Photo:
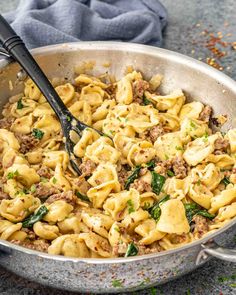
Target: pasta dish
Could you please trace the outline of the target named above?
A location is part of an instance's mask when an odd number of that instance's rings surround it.
[[[44,97],[30,78],[25,83],[24,92],[10,98],[3,110],[3,117],[0,121],[0,171],[1,175],[0,188],[0,238],[28,248],[53,254],[74,257],[99,258],[124,257],[154,253],[182,246],[220,228],[236,216],[236,129],[231,129],[226,133],[220,132],[219,128],[227,119],[225,115],[213,116],[212,108],[198,101],[186,102],[186,97],[180,88],[164,96],[158,91],[163,77],[157,74],[147,82],[139,71],[130,71],[117,82],[106,74],[99,77],[81,74],[71,83],[65,81],[59,85],[54,85],[57,92],[70,111],[75,117],[105,134],[101,137],[94,129],[86,128],[81,138],[71,132],[74,145],[74,151],[81,173],[80,177],[73,171],[66,151],[60,123]]]

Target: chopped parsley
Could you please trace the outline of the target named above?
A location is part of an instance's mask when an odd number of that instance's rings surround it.
[[[170,196],[168,195],[163,198],[157,203],[148,210],[150,214],[155,221],[158,221],[161,215],[161,210],[160,205],[162,205],[162,204],[170,199]]]
[[[53,184],[56,184],[57,180],[54,176],[52,179]]]
[[[231,183],[230,182],[230,181],[228,177],[224,177],[221,181],[221,183],[225,185],[226,186]]]
[[[20,98],[17,102],[17,109],[21,109],[25,107],[24,106],[22,102],[22,98]]]
[[[156,171],[151,171],[152,177],[151,185],[152,189],[152,191],[158,195],[159,195],[161,191],[166,179],[165,178],[165,177],[155,172]]]
[[[7,175],[7,179],[12,179],[20,175],[19,174],[18,170],[17,169],[15,172],[9,172]]]
[[[66,119],[69,123],[71,121],[71,117],[67,115],[66,118]]]
[[[76,194],[77,197],[84,201],[90,201],[88,197],[85,195],[84,195],[77,191]]]
[[[193,121],[191,121],[190,124],[190,126],[194,129],[198,128],[197,127]]]
[[[127,250],[125,256],[126,257],[132,256],[136,256],[138,253],[138,249],[134,243],[133,242],[128,245]]]
[[[37,185],[33,184],[30,189],[30,192],[33,193],[36,191],[36,186]]]
[[[206,209],[201,209],[197,204],[193,203],[188,203],[184,204],[184,205],[186,213],[186,216],[188,220],[189,224],[191,223],[194,216],[196,215],[200,215],[209,219],[213,219],[215,216],[214,214],[210,214]]]
[[[42,219],[48,212],[49,211],[46,206],[42,205],[37,212],[33,214],[27,218],[22,222],[22,227],[27,228],[31,228],[34,224]]]
[[[32,132],[32,135],[36,138],[40,140],[41,140],[44,134],[44,132],[42,130],[34,128]]]
[[[121,288],[123,285],[122,281],[117,279],[114,279],[112,282],[112,286],[116,288]]]
[[[146,105],[154,105],[153,102],[146,98],[145,94],[143,97],[143,104]]]
[[[176,146],[175,149],[178,150],[183,151],[183,147],[179,146]]]
[[[167,174],[170,178],[171,177],[175,176],[174,172],[171,170],[167,170]]]
[[[124,187],[126,191],[127,190],[128,190],[130,186],[135,180],[136,179],[139,177],[139,173],[141,169],[141,166],[139,165],[135,167],[131,174],[127,179]]]
[[[134,205],[132,200],[130,199],[127,201],[128,209],[129,214],[135,211],[134,209]]]

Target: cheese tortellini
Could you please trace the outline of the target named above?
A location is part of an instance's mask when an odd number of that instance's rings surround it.
[[[78,258],[106,258],[139,255],[162,251],[182,246],[222,227],[236,216],[236,129],[232,129],[225,133],[213,130],[211,124],[211,107],[197,101],[188,102],[184,92],[180,88],[166,93],[161,93],[162,74],[158,73],[146,81],[141,73],[136,71],[131,71],[117,81],[107,73],[97,77],[81,73],[72,82],[60,79],[54,81],[55,90],[74,117],[89,126],[79,135],[72,130],[69,135],[73,143],[74,160],[78,165],[82,175],[77,175],[71,165],[69,156],[65,148],[61,125],[53,110],[32,80],[28,79],[21,94],[11,97],[3,110],[3,117],[0,121],[0,238],[27,247],[54,255],[61,255]]]

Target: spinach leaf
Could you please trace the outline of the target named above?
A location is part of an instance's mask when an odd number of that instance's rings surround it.
[[[26,228],[30,228],[31,227],[37,222],[41,220],[48,212],[49,211],[46,206],[44,206],[44,205],[40,207],[38,211],[27,218],[22,222],[22,227]]]
[[[22,98],[20,98],[17,102],[17,109],[21,109],[25,107],[24,106],[22,102]]]
[[[134,256],[136,256],[138,253],[138,249],[133,242],[129,244],[126,252],[125,257]]]
[[[152,207],[148,210],[153,219],[156,219],[154,220],[158,221],[161,215],[161,210],[160,205],[162,205],[162,204],[170,199],[170,196],[168,195],[163,198],[157,203],[152,206],[154,207]]]
[[[76,194],[77,197],[84,201],[86,201],[90,202],[89,198],[85,195],[84,195],[77,191]]]
[[[186,213],[186,217],[187,217],[189,223],[191,223],[194,216],[195,215],[200,215],[209,219],[212,219],[216,216],[213,214],[211,214],[205,209],[202,210],[197,204],[193,203],[188,203],[184,204],[184,205]]]
[[[151,185],[153,192],[157,194],[158,195],[159,195],[161,191],[166,179],[165,178],[165,177],[159,174],[154,171],[151,171],[152,176],[152,180]]]
[[[138,178],[140,170],[141,170],[141,166],[139,165],[137,166],[136,166],[131,174],[132,175],[128,175],[130,176],[128,177],[124,187],[126,191],[127,190],[128,190],[132,182],[133,184],[134,180]]]
[[[154,169],[155,165],[156,165],[154,160],[149,161],[151,162],[146,163],[146,167],[151,170]]]
[[[40,140],[41,140],[44,134],[44,132],[42,130],[34,128],[32,132],[32,135],[36,138]]]
[[[230,182],[230,181],[228,177],[224,177],[221,181],[221,183],[222,183],[226,186],[231,183]]]

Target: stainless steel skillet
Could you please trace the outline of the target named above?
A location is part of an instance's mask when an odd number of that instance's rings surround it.
[[[201,265],[213,255],[221,259],[236,262],[236,250],[227,250],[218,246],[228,247],[236,237],[236,219],[223,228],[211,234],[200,240],[177,249],[155,254],[127,258],[107,259],[77,259],[60,256],[53,256],[17,246],[4,241],[0,241],[0,264],[6,268],[20,275],[43,284],[58,288],[80,292],[98,292],[102,293],[127,291],[131,291],[163,283],[189,272]],[[74,67],[87,62],[96,62],[93,73],[98,74],[107,71],[119,78],[123,74],[126,66],[132,65],[135,69],[140,70],[148,77],[155,73],[165,74],[162,90],[167,92],[175,88],[182,88],[190,99],[194,98],[212,106],[216,113],[228,114],[231,119],[225,128],[232,127],[234,122],[234,114],[236,114],[236,83],[225,75],[202,63],[176,53],[161,49],[140,45],[110,42],[81,42],[77,43],[50,46],[32,51],[40,65],[49,78],[56,77],[64,77],[69,79],[73,77]],[[23,85],[17,80],[16,75],[19,70],[18,64],[10,64],[4,59],[0,64],[0,109],[4,105],[9,97],[22,91]],[[9,80],[14,86],[14,90],[9,90]],[[110,68],[105,67],[111,62]]]

